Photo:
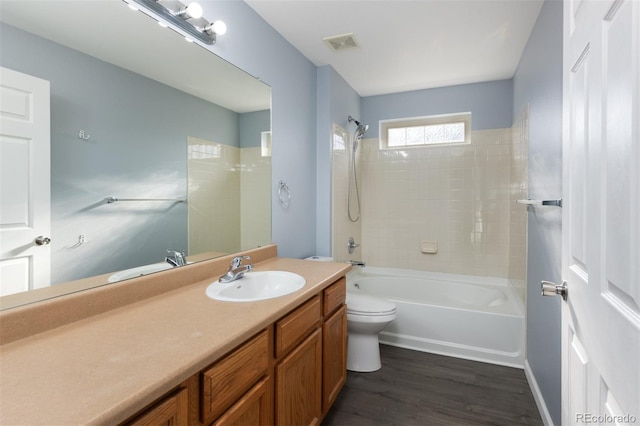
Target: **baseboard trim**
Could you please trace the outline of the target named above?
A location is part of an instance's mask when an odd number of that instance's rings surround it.
[[[531,369],[528,359],[525,359],[524,366],[524,371],[538,409],[542,418],[543,422],[545,426],[554,426],[554,425],[539,387]]]

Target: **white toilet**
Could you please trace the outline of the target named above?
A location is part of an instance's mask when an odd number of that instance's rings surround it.
[[[371,296],[347,292],[346,298],[347,310],[347,326],[348,338],[347,361],[347,370],[358,372],[371,372],[379,370],[381,366],[378,334],[396,318],[396,308],[395,304],[387,300]]]
[[[368,295],[347,292],[346,296],[347,312],[347,332],[348,336],[347,345],[347,370],[358,372],[372,372],[380,369],[381,365],[378,334],[396,318],[396,305],[388,300]],[[306,257],[306,260],[333,262],[333,257],[316,256]]]

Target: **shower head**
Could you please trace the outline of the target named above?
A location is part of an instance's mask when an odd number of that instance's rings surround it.
[[[349,122],[353,122],[355,123],[357,127],[356,132],[357,137],[361,137],[365,134],[369,127],[369,125],[363,124],[358,121],[351,116],[349,116],[348,119]]]
[[[369,127],[369,125],[364,124],[358,124],[358,126],[357,128],[360,135],[363,136],[367,131]]]

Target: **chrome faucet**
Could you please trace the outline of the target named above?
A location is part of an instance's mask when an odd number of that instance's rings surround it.
[[[184,252],[179,251],[171,249],[167,249],[167,257],[165,257],[165,261],[174,267],[177,267],[186,265],[186,261]]]
[[[227,272],[219,278],[219,282],[224,283],[228,283],[234,281],[243,277],[245,272],[249,272],[253,269],[253,265],[242,265],[242,260],[250,260],[250,256],[237,256],[232,259],[231,263]]]
[[[366,265],[366,263],[362,261],[354,260],[350,260],[347,262],[354,266],[358,266],[365,267]]]

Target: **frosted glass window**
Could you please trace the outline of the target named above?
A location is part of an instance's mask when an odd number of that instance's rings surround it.
[[[406,145],[421,145],[425,143],[425,131],[424,127],[410,127],[406,129]]]
[[[393,128],[388,130],[388,134],[389,142],[389,146],[404,146],[406,139],[406,129],[402,128]]]
[[[419,146],[437,145],[452,143],[470,143],[470,137],[471,113],[443,115],[383,121],[381,121],[381,136],[382,148],[389,148]]]
[[[425,132],[426,134],[425,143],[431,144],[435,143],[439,143],[443,142],[444,132],[444,125],[431,125],[429,126],[425,126]]]
[[[346,130],[339,126],[334,123],[333,128],[332,142],[333,150],[340,151],[344,151],[347,145],[349,136]]]
[[[271,135],[272,135],[271,131],[264,131],[266,132],[261,132],[261,156],[264,157],[271,157]]]
[[[444,125],[444,136],[443,138],[444,142],[464,142],[465,138],[465,132],[464,123],[455,123],[449,124]]]

